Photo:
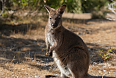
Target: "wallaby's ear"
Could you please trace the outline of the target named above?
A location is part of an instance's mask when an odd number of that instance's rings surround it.
[[[63,14],[64,10],[65,12],[66,6],[67,5],[62,5],[58,10],[60,14]]]
[[[49,13],[51,9],[51,7],[44,5],[44,6]]]

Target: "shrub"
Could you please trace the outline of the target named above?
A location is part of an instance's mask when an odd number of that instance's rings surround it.
[[[94,19],[105,19],[106,13],[105,11],[93,11],[91,15],[93,16],[91,16],[93,20]]]
[[[102,50],[100,50],[99,49],[100,53],[96,53],[96,54],[101,56],[101,58],[105,61],[110,59],[111,58],[110,54],[113,53],[113,48],[110,48],[106,51]]]
[[[92,18],[94,19],[98,19],[105,18],[106,14],[105,10],[104,10],[106,5],[110,2],[107,0],[85,0],[87,1],[83,0],[82,3],[82,11],[85,12],[91,12],[92,14]]]

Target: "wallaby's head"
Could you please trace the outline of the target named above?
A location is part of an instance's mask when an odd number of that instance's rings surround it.
[[[44,6],[47,10],[49,14],[49,18],[48,21],[49,25],[53,28],[55,28],[62,25],[62,15],[65,10],[66,6],[67,5],[62,5],[62,6],[55,10],[55,9],[45,5]]]

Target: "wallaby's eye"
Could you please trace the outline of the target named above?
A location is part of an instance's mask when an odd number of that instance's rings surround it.
[[[51,17],[50,20],[52,19]]]

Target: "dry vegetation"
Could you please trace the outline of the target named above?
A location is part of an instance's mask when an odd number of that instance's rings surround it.
[[[43,78],[47,75],[49,75],[60,76],[60,72],[53,62],[53,59],[45,55],[46,54],[45,47],[46,49],[44,38],[44,29],[47,22],[47,17],[40,14],[32,16],[30,15],[23,16],[24,13],[17,13],[15,16],[17,15],[18,20],[14,19],[5,21],[5,24],[1,24],[0,28],[0,78]],[[101,76],[112,77],[116,77],[116,30],[116,22],[104,20],[92,20],[90,14],[64,14],[63,23],[64,26],[73,32],[79,35],[84,41],[87,45],[90,52],[91,60],[91,62],[89,70],[89,74],[93,76]],[[100,53],[101,52],[97,50],[99,49],[102,50],[106,50],[111,47],[112,48],[114,48],[113,53],[110,54],[111,58],[109,60],[105,61],[98,55],[94,54],[96,53]]]

